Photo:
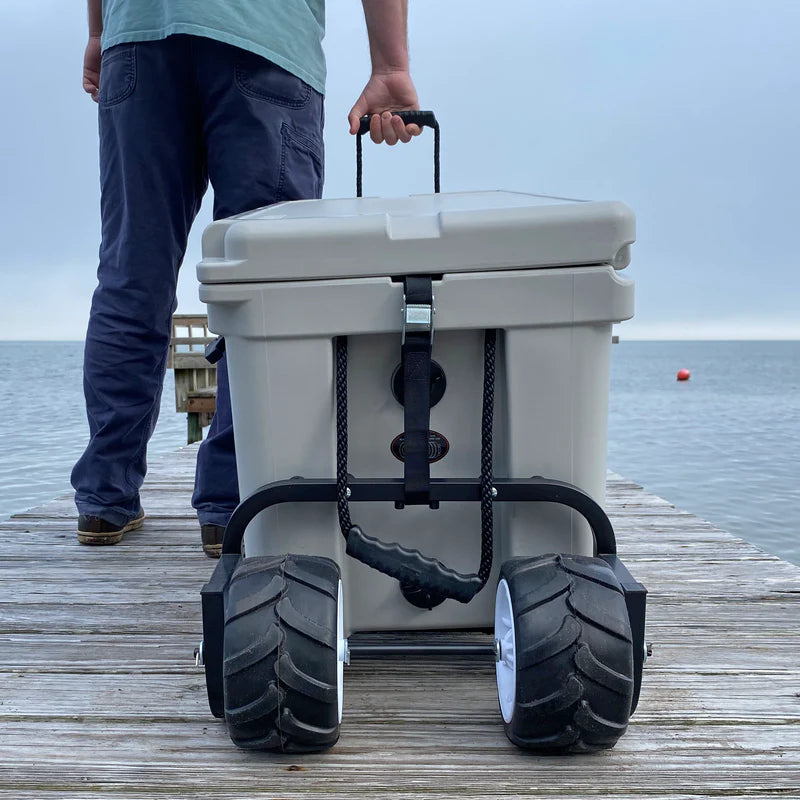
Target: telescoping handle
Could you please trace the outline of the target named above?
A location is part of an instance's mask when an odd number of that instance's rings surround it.
[[[422,127],[431,127],[434,132],[434,151],[433,155],[434,167],[434,193],[440,193],[440,128],[433,111],[414,110],[393,112],[393,115],[398,116],[407,124],[416,124]],[[362,160],[362,136],[370,130],[370,114],[360,118],[360,126],[356,138],[356,197],[362,197],[362,177],[363,173]]]

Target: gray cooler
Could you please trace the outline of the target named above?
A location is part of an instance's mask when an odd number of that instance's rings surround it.
[[[633,315],[633,283],[621,277],[634,237],[634,216],[622,202],[590,202],[499,191],[283,203],[210,224],[204,235],[200,298],[207,304],[210,330],[225,336],[241,497],[245,498],[264,485],[293,478],[332,479],[337,475],[336,340],[347,336],[348,472],[357,478],[403,478],[404,409],[393,390],[404,327],[426,326],[432,319],[404,305],[404,277],[420,274],[433,278],[432,357],[444,373],[445,392],[430,410],[431,478],[478,478],[481,470],[481,431],[485,329],[497,329],[494,385],[493,474],[496,479],[542,476],[575,485],[602,505],[606,478],[606,435],[611,325]],[[335,503],[285,503],[263,510],[248,524],[244,540],[247,557],[288,553],[329,557],[342,569],[344,631],[491,627],[494,621],[494,590],[481,591],[467,604],[451,599],[427,609],[405,600],[398,581],[346,555]],[[474,573],[480,557],[481,512],[478,503],[442,503],[437,509],[380,502],[351,503],[352,520],[371,537],[419,551],[460,573]],[[510,558],[548,553],[597,554],[592,533],[581,514],[553,503],[506,502],[495,504],[492,588],[500,565]]]

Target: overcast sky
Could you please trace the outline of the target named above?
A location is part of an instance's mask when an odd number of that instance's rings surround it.
[[[800,166],[800,66],[798,58],[799,0],[444,0],[410,0],[412,70],[423,106],[435,109],[442,125],[442,186],[445,191],[500,188],[591,199],[622,199],[637,215],[638,237],[626,275],[637,280],[637,317],[619,329],[624,338],[800,338]],[[0,154],[0,339],[83,339],[95,274],[99,231],[96,107],[81,89],[82,54],[86,38],[85,10],[78,0],[2,0],[0,7]],[[359,0],[328,0],[326,161],[328,198],[353,195],[353,142],[347,131],[346,115],[368,76],[369,61]],[[391,195],[430,190],[430,133],[404,148],[365,148],[365,193]],[[201,230],[210,219],[210,194],[195,225],[179,287],[179,312],[202,311],[195,276]]]

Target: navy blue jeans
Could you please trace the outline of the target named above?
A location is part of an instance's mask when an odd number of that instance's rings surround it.
[[[214,192],[214,218],[221,218],[280,201],[320,197],[323,183],[323,97],[303,81],[261,57],[212,39],[180,35],[157,41],[118,45],[103,53],[99,111],[102,241],[99,254],[98,285],[93,296],[84,354],[84,386],[91,441],[71,473],[78,513],[97,515],[119,525],[133,519],[140,507],[139,493],[146,471],[146,448],[157,419],[176,299],[176,283],[189,232],[210,179]],[[227,372],[223,360],[218,366],[217,412],[199,452],[193,501],[200,523],[226,524],[239,499]]]

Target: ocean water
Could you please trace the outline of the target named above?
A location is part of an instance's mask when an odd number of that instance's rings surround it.
[[[648,342],[623,342],[612,347],[608,461],[609,468],[641,484],[648,490],[773,554],[800,564],[800,341]],[[686,383],[675,380],[678,369],[690,369],[691,377]]]
[[[800,342],[623,342],[612,347],[608,466],[651,491],[774,554],[800,565]],[[86,441],[88,430],[84,414],[81,381],[82,342],[0,342],[0,519],[69,491],[69,474]],[[168,370],[159,421],[149,449],[150,456],[171,452],[186,443],[186,416],[174,411],[174,383]],[[678,383],[675,373],[682,368],[691,370],[691,380]]]
[[[0,341],[0,519],[53,498],[71,490],[69,480],[72,467],[88,442],[88,425],[85,415],[82,385],[83,342],[16,342]],[[175,413],[173,373],[168,369],[163,393],[159,420],[148,450],[149,456],[171,452],[186,444],[186,415]]]

